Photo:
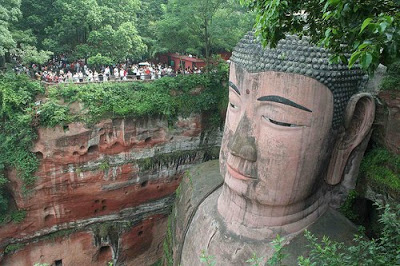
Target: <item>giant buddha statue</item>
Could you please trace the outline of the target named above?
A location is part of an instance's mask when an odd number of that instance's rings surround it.
[[[308,44],[308,39],[289,36],[279,42],[275,49],[263,48],[253,33],[249,33],[240,42],[234,50],[231,60],[229,80],[229,102],[219,161],[219,172],[216,164],[212,162],[191,171],[191,180],[182,186],[181,198],[176,209],[176,227],[175,265],[201,265],[199,258],[202,251],[215,258],[217,265],[243,265],[254,253],[266,260],[274,253],[271,242],[277,235],[283,236],[289,251],[297,257],[306,244],[301,237],[305,228],[317,234],[350,239],[354,230],[352,224],[329,206],[346,173],[352,167],[358,167],[348,163],[355,149],[369,138],[374,117],[374,101],[371,95],[359,92],[365,82],[365,75],[357,66],[350,69],[345,65],[328,63],[330,55],[325,49]],[[212,176],[214,181],[206,182],[207,176]]]

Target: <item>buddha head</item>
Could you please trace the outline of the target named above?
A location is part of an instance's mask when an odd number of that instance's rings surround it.
[[[369,94],[357,94],[365,79],[365,75],[359,68],[355,67],[349,70],[346,65],[329,64],[329,53],[324,49],[310,45],[306,38],[301,39],[294,36],[288,36],[273,49],[263,48],[257,39],[250,32],[240,42],[235,49],[231,59],[229,83],[229,102],[220,156],[220,166],[224,181],[223,189],[218,201],[218,210],[229,230],[244,237],[255,238],[274,237],[277,232],[281,234],[296,232],[311,223],[323,213],[329,202],[329,188],[340,183],[349,156],[355,147],[359,145],[369,133],[374,117],[374,101]]]

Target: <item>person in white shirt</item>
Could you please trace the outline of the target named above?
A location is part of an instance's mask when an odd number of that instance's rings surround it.
[[[114,76],[115,80],[118,80],[119,76],[119,71],[117,67],[115,67],[113,73],[114,71]]]

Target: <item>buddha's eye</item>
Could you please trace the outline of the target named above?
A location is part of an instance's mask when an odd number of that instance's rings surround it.
[[[301,125],[294,124],[283,122],[277,121],[269,118],[265,116],[262,116],[266,121],[279,126],[286,127],[304,127]]]
[[[229,104],[231,108],[236,109],[238,109],[238,106],[230,102]]]

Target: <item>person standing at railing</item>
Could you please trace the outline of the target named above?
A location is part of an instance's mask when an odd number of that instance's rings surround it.
[[[120,74],[119,72],[120,76],[120,80],[124,80],[125,76],[124,73],[125,75],[124,70],[122,67],[120,70]]]
[[[104,81],[107,81],[109,78],[110,74],[110,70],[109,66],[107,66],[104,71],[104,76],[103,77]]]
[[[93,74],[92,70],[89,69],[88,72],[88,81],[91,82],[93,81]]]
[[[78,76],[79,82],[83,82],[83,78],[84,78],[83,74],[80,70],[78,73]]]
[[[97,71],[98,70],[95,70],[93,76],[95,82],[98,82],[99,80],[99,75]]]
[[[119,76],[119,71],[117,67],[115,67],[113,73],[114,71],[114,79],[117,80],[118,80]]]

